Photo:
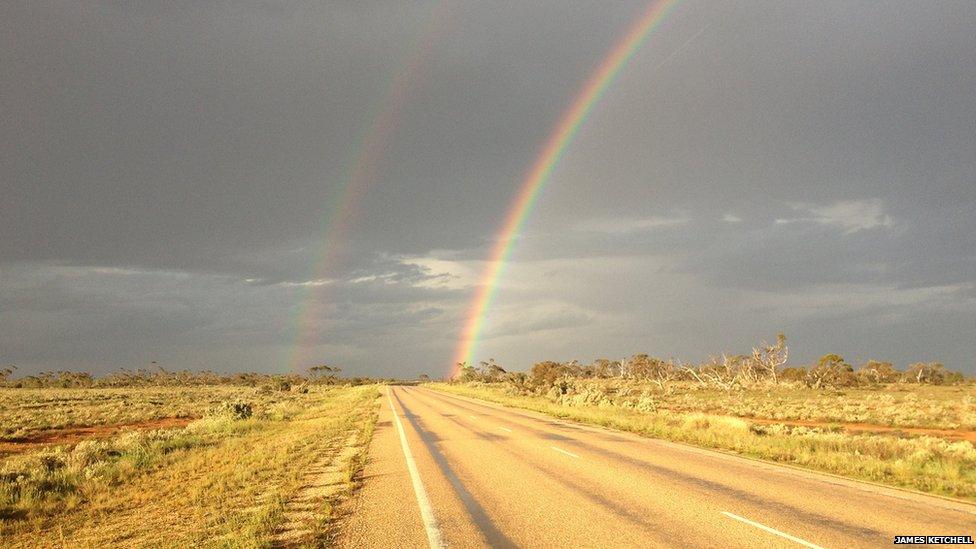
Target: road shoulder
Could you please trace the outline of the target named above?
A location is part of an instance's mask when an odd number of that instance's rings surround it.
[[[428,542],[417,504],[407,466],[387,399],[383,398],[376,427],[369,451],[369,458],[363,472],[363,484],[355,497],[348,502],[349,518],[341,528],[336,545],[340,547],[389,547],[389,540],[397,540],[397,547],[428,547]]]

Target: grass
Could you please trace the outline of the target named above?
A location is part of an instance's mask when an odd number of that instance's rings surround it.
[[[338,497],[320,503],[329,513],[350,490],[375,421],[379,392],[376,386],[355,387],[312,387],[308,393],[272,393],[237,387],[189,388],[190,397],[162,389],[134,389],[128,399],[173,397],[157,406],[167,414],[194,410],[204,417],[182,428],[121,433],[106,439],[84,441],[73,446],[55,446],[10,456],[0,466],[0,545],[16,547],[44,545],[99,546],[156,546],[269,547],[285,519],[289,503],[306,480],[304,472],[313,464],[336,459],[350,438],[359,445],[348,463],[340,464],[347,482]],[[120,400],[119,389],[81,389],[95,405],[89,410],[76,402],[70,416],[88,421],[116,421],[120,415],[103,402]],[[251,397],[252,417],[235,416],[230,407],[202,406],[193,396],[212,404],[216,394],[223,398]],[[59,395],[4,395],[7,403],[17,398],[47,402],[67,396],[58,390]],[[328,515],[318,536],[326,536],[333,518]],[[30,417],[31,425],[42,429],[44,417]]]
[[[736,392],[728,392],[711,389],[687,390],[688,385],[678,385],[673,394],[655,395],[658,408],[678,412],[694,412],[780,420],[803,420],[846,423],[865,423],[895,427],[909,427],[947,429],[976,429],[976,385],[942,386],[896,384],[875,388],[851,388],[820,390],[801,387],[780,386],[766,389]]]
[[[925,387],[916,392],[888,398],[884,392],[864,390],[814,394],[798,389],[793,397],[787,388],[730,393],[678,389],[668,395],[631,384],[624,390],[618,385],[604,389],[602,398],[594,386],[540,395],[511,394],[500,384],[434,384],[429,385],[432,389],[544,413],[556,417],[628,431],[655,438],[682,442],[855,478],[947,496],[976,500],[976,450],[971,442],[931,436],[907,436],[845,432],[841,425],[828,422],[869,421],[885,425],[923,425],[935,428],[953,428],[972,425],[973,388],[939,387]],[[759,422],[759,418],[779,420],[787,418],[824,420],[822,427]]]
[[[300,393],[273,391],[253,387],[224,385],[218,386],[105,388],[34,389],[0,388],[0,417],[5,418],[0,428],[0,441],[29,437],[37,433],[54,429],[135,423],[166,418],[200,418],[211,409],[223,402],[234,401],[252,402],[259,406],[275,403],[285,407],[290,402],[299,402],[302,398]]]

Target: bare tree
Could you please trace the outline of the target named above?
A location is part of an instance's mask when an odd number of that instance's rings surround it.
[[[597,359],[593,364],[594,373],[595,377],[604,378],[621,377],[621,362],[607,359]]]
[[[744,357],[740,355],[729,355],[723,354],[720,358],[714,356],[710,357],[709,361],[699,366],[697,374],[691,372],[694,377],[704,384],[713,386],[726,391],[731,391],[737,384],[741,385],[742,381],[740,374],[740,365]]]
[[[681,371],[680,366],[676,367],[673,359],[666,361],[657,360],[653,365],[650,375],[649,380],[660,388],[661,391],[666,393],[670,391],[670,383],[679,377]]]
[[[789,350],[786,344],[786,336],[783,334],[778,334],[776,344],[772,346],[764,341],[759,347],[753,348],[753,357],[754,365],[762,372],[771,379],[774,384],[778,383],[777,375],[778,369],[787,363],[789,354]]]

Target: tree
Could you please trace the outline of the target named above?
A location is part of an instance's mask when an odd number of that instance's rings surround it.
[[[337,367],[330,366],[325,364],[320,364],[309,368],[309,373],[313,380],[328,383],[330,384],[335,382],[341,369]]]
[[[594,376],[600,378],[608,378],[619,377],[621,374],[621,362],[619,361],[602,358],[595,360],[591,367]]]
[[[801,382],[807,379],[807,370],[803,367],[787,367],[782,370],[779,375],[779,378],[785,381]]]
[[[506,382],[515,393],[516,394],[527,394],[532,392],[532,385],[529,376],[523,372],[513,372],[506,377]]]
[[[737,386],[742,386],[748,383],[752,372],[751,358],[741,355],[730,355],[724,354],[720,357],[711,356],[707,362],[703,363],[696,369],[686,367],[682,370],[686,376],[693,378],[703,385],[711,385],[726,391],[730,391]]]
[[[950,370],[946,370],[946,375],[944,380],[944,384],[959,384],[964,382],[965,378],[963,374],[959,372]]]
[[[469,365],[465,362],[459,362],[456,366],[456,373],[453,379],[457,381],[464,382],[476,381],[479,377],[479,373],[474,367]]]
[[[530,372],[533,383],[537,385],[550,385],[554,384],[557,378],[564,374],[564,370],[561,363],[553,361],[544,361],[534,365]]]
[[[679,376],[680,370],[676,368],[673,359],[667,361],[644,354],[639,354],[626,361],[626,370],[629,377],[641,380],[649,381],[657,385],[663,391],[667,391],[669,384]]]
[[[506,370],[496,363],[494,359],[489,359],[489,361],[481,363],[482,376],[486,382],[492,383],[501,381],[507,373]]]
[[[17,366],[13,364],[10,364],[0,370],[0,383],[5,383],[8,379],[16,370]]]
[[[835,354],[828,354],[821,357],[816,366],[811,368],[808,372],[807,382],[811,387],[816,388],[827,386],[848,386],[856,384],[856,380],[852,366],[846,362],[842,356]]]
[[[677,373],[673,360],[665,361],[659,358],[650,356],[642,353],[634,356],[622,364],[622,368],[626,377],[641,380],[647,380],[652,381],[661,385],[662,381],[666,382],[677,377]]]
[[[926,363],[921,362],[911,365],[905,375],[906,381],[922,384],[921,383],[938,385],[945,384],[950,376],[956,373],[947,371],[942,364],[937,362],[932,362]]]
[[[872,359],[863,364],[858,372],[858,376],[867,381],[874,383],[890,383],[898,380],[900,373],[893,367],[892,363],[884,361],[878,361]]]
[[[754,366],[761,372],[770,378],[774,384],[777,383],[777,369],[786,364],[789,355],[789,351],[786,345],[786,336],[782,333],[777,335],[777,340],[775,345],[771,345],[763,341],[759,347],[753,348],[753,356]]]

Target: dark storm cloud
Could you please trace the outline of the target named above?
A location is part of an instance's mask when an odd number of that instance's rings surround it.
[[[413,39],[432,11],[432,5],[383,9],[371,14],[340,6],[329,8],[316,4],[278,10],[229,2],[164,8],[150,4],[118,7],[92,5],[7,7],[4,63],[16,77],[3,79],[9,119],[4,170],[9,189],[3,202],[4,259],[67,259],[81,263],[126,264],[214,270],[239,268],[237,255],[263,249],[295,248],[294,244],[320,238],[330,199],[337,194],[366,120],[388,85],[404,44]]]
[[[24,264],[5,268],[0,303],[0,330],[5,358],[20,364],[44,363],[61,367],[90,367],[100,372],[150,356],[172,364],[181,347],[286,348],[294,343],[301,308],[311,306],[320,311],[318,329],[310,338],[319,345],[337,341],[352,349],[370,348],[378,335],[429,325],[443,316],[443,303],[458,299],[454,290],[416,285],[439,280],[414,265],[403,265],[398,269],[391,260],[378,260],[376,275],[330,281],[310,295],[308,287],[292,283],[256,284],[224,275],[203,275],[180,272],[39,264]],[[287,362],[273,352],[261,352],[247,360],[212,357],[206,367],[227,370],[242,368],[273,370],[288,367]]]
[[[8,123],[4,172],[7,185],[0,224],[5,236],[0,253],[3,260],[52,260],[262,274],[271,267],[248,262],[243,256],[283,254],[285,250],[307,246],[314,253],[368,125],[385,100],[386,91],[417,41],[425,39],[434,45],[414,76],[385,157],[376,159],[378,173],[351,244],[352,254],[373,252],[377,248],[413,252],[480,243],[484,224],[493,222],[548,124],[527,123],[532,114],[553,118],[637,6],[606,10],[543,6],[505,9],[432,2],[415,5],[359,7],[313,3],[276,8],[245,4],[187,4],[180,7],[134,6],[8,7],[5,60],[15,77],[5,80]],[[275,263],[293,276],[303,276],[308,264]],[[555,85],[563,88],[557,100],[551,95]],[[419,218],[439,220],[437,224],[416,223]],[[582,28],[589,28],[591,37],[579,39]]]
[[[172,366],[277,369],[288,363],[300,311],[313,302],[323,315],[309,354],[341,362],[354,373],[412,375],[449,361],[478,272],[521,179],[576,91],[646,4],[417,2],[397,4],[293,2],[123,3],[51,4],[32,2],[0,6],[0,330],[0,361],[42,366],[110,368],[160,358]],[[584,358],[647,351],[688,356],[743,347],[787,329],[801,361],[830,350],[904,360],[929,357],[972,370],[971,328],[976,325],[976,131],[976,8],[970,3],[716,3],[687,0],[654,32],[610,87],[558,164],[517,244],[491,313],[482,352],[519,367],[541,358]],[[372,174],[342,242],[325,233],[354,163],[397,75],[419,50],[383,140],[373,143]],[[323,269],[318,262],[327,246],[336,247]]]

